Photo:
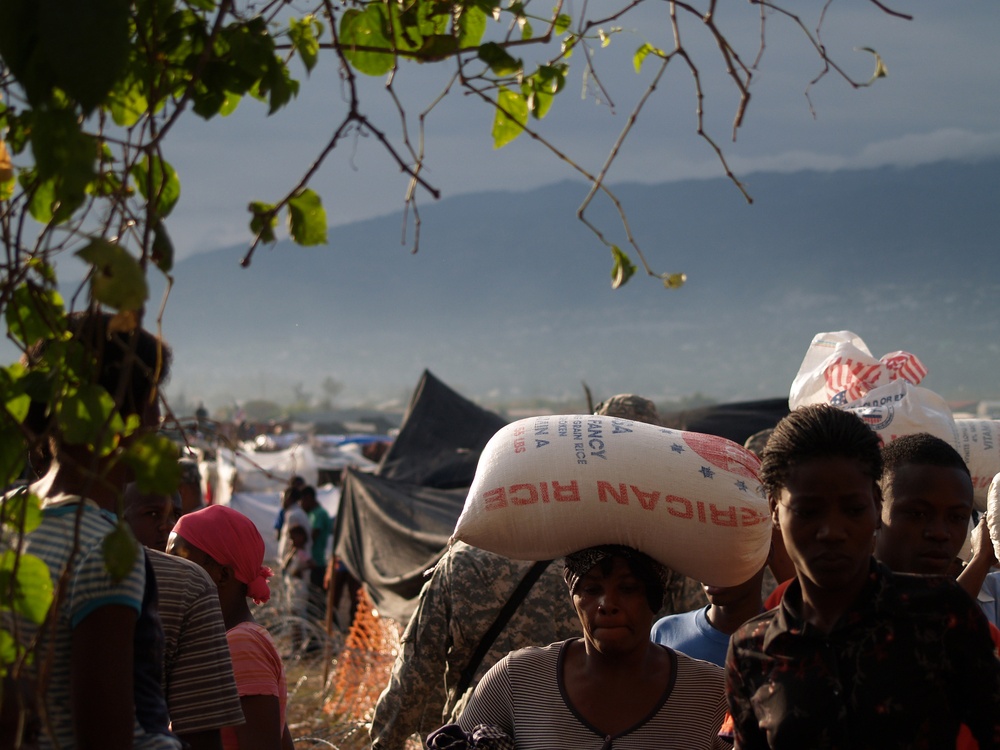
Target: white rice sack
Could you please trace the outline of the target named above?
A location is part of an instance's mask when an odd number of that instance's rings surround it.
[[[475,477],[453,538],[513,559],[536,560],[553,559],[587,547],[604,544],[625,544],[641,551],[674,570],[709,585],[730,586],[749,580],[765,563],[771,542],[771,522],[766,497],[758,477],[759,461],[750,451],[724,438],[669,429],[613,417],[590,415],[557,415],[523,419],[501,428],[482,452]]]
[[[884,445],[904,435],[926,432],[944,440],[957,449],[959,445],[958,434],[952,413],[946,402],[937,394],[925,388],[913,385],[901,380],[897,380],[868,392],[864,397],[843,405],[842,409],[856,414],[878,434]]]
[[[1000,422],[990,419],[956,419],[955,424],[958,437],[957,449],[965,461],[971,473],[976,509],[982,511],[986,509],[988,490],[1000,468]]]
[[[1000,472],[993,479],[988,490],[987,497],[987,525],[993,545],[995,554],[1000,560]]]

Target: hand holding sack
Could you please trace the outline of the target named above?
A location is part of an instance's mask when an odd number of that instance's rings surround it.
[[[536,560],[553,559],[590,546],[621,543],[639,550],[676,571],[712,586],[731,586],[747,581],[764,565],[771,543],[771,521],[765,494],[757,476],[759,461],[751,452],[724,438],[669,429],[613,417],[590,415],[556,415],[522,419],[499,430],[483,450],[472,486],[452,538],[513,559]]]
[[[997,559],[1000,560],[1000,472],[993,479],[988,490],[988,496],[986,512],[987,518],[987,526]]]

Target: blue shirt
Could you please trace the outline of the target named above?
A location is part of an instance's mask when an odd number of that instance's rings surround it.
[[[651,630],[651,639],[658,644],[664,645],[681,652],[693,658],[710,662],[724,667],[730,639],[728,635],[714,628],[709,622],[707,616],[708,605],[703,608],[684,613],[666,616],[654,623]]]

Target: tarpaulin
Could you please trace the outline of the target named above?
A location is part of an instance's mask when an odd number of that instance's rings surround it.
[[[369,596],[381,615],[406,623],[416,606],[418,596],[425,579],[425,572],[433,566],[444,552],[462,509],[466,495],[465,488],[446,490],[404,483],[347,469],[343,476],[340,505],[335,531],[335,553],[354,577],[363,582]]]
[[[480,454],[488,441],[506,422],[502,417],[479,406],[461,396],[425,370],[411,400],[398,436],[382,459],[376,474],[385,478],[417,485],[447,489],[471,486]]]

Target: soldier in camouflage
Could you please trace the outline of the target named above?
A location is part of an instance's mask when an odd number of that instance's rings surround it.
[[[476,683],[489,668],[509,652],[528,646],[549,643],[580,635],[580,622],[565,589],[561,563],[552,563],[532,587],[480,663],[464,696],[455,695],[455,687],[484,634],[489,630],[500,610],[534,563],[514,561],[459,542],[448,550],[423,588],[418,605],[402,637],[401,650],[396,659],[390,681],[377,702],[370,731],[373,750],[403,750],[408,737],[415,732],[422,736],[457,718]]]
[[[442,725],[455,722],[474,688],[486,671],[510,651],[534,645],[543,645],[580,636],[581,623],[566,592],[561,560],[546,567],[501,631],[473,673],[473,679],[462,695],[456,695],[458,683],[480,642],[533,563],[511,560],[457,541],[446,553],[421,591],[418,606],[406,627],[388,685],[378,699],[370,728],[371,750],[403,750],[409,737],[416,733],[422,738]],[[657,424],[661,422],[654,403],[631,393],[612,397],[598,406],[595,413]],[[675,573],[668,584],[665,605],[659,616],[696,609],[707,604],[701,585]]]

